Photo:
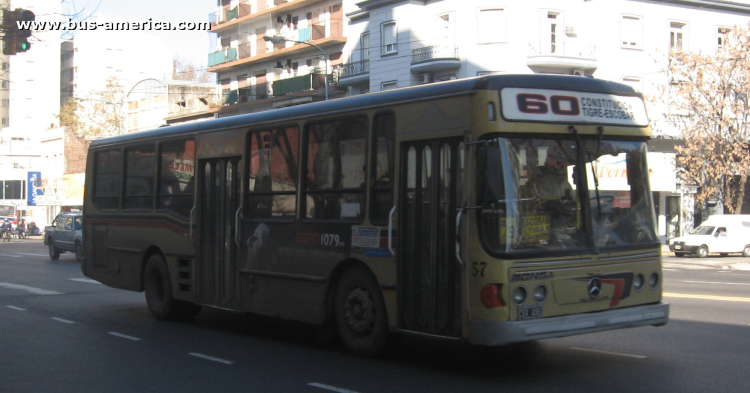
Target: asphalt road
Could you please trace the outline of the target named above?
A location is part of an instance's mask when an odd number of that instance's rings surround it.
[[[72,254],[63,254],[59,261],[50,261],[42,242],[36,239],[0,244],[0,392],[69,392],[92,391],[121,392],[204,392],[209,391],[250,392],[513,392],[546,391],[666,392],[747,391],[745,373],[750,356],[750,272],[731,267],[750,263],[750,257],[707,258],[696,262],[690,258],[664,257],[665,299],[671,303],[671,322],[663,327],[646,327],[549,340],[502,348],[482,348],[459,343],[405,336],[396,346],[377,359],[363,359],[349,355],[338,342],[319,342],[316,329],[307,326],[211,309],[204,310],[193,322],[158,322],[149,315],[143,294],[112,289],[84,278]]]

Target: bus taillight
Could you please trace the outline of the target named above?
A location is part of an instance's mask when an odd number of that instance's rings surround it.
[[[505,303],[502,298],[501,290],[502,284],[488,284],[483,287],[480,294],[481,301],[483,305],[487,308],[494,308],[503,307]]]

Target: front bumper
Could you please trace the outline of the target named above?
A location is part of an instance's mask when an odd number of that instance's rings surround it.
[[[700,246],[683,245],[679,244],[671,244],[670,243],[669,248],[671,252],[682,252],[688,254],[692,254],[697,253],[697,252],[700,247]],[[678,245],[681,248],[677,249]]]
[[[668,322],[669,312],[669,303],[659,303],[649,305],[630,307],[605,311],[564,316],[517,321],[497,321],[473,320],[470,324],[471,332],[468,341],[476,345],[497,346],[526,341],[583,334],[602,331],[651,325],[658,326],[664,325]]]

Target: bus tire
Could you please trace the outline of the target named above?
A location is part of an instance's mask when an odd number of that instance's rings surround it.
[[[176,309],[173,297],[171,283],[167,266],[163,258],[157,254],[153,254],[147,262],[144,274],[144,281],[145,295],[148,307],[152,315],[158,320],[170,320],[175,318],[176,314]]]
[[[685,253],[683,252],[675,252],[675,256],[678,257],[684,257],[685,255]]]
[[[746,257],[750,257],[750,245],[746,245],[743,250],[742,253],[743,256]]]
[[[361,356],[372,357],[380,353],[387,342],[389,334],[387,315],[381,290],[375,277],[365,268],[361,266],[356,266],[346,270],[337,284],[335,300],[335,319],[338,333],[344,344],[351,353]]]
[[[58,260],[61,253],[60,250],[55,247],[54,243],[51,238],[48,242],[48,246],[49,254],[51,260]]]
[[[146,294],[146,299],[149,310],[154,317],[159,320],[191,319],[200,313],[201,307],[193,303],[177,300],[173,298],[172,287],[168,269],[165,260],[158,254],[154,254],[148,260],[144,274],[144,286]]]

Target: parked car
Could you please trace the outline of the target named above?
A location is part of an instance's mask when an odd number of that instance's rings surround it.
[[[682,257],[688,254],[694,254],[703,259],[710,253],[718,253],[722,256],[726,256],[731,253],[741,253],[746,257],[750,257],[750,215],[712,215],[698,227],[694,229],[687,235],[671,239],[669,243],[670,251],[674,252],[676,257]]]
[[[59,259],[60,254],[66,252],[74,252],[78,261],[82,262],[84,257],[82,233],[82,212],[63,212],[57,216],[50,226],[46,226],[44,232],[44,244],[48,246],[49,254],[51,259],[55,260]]]

